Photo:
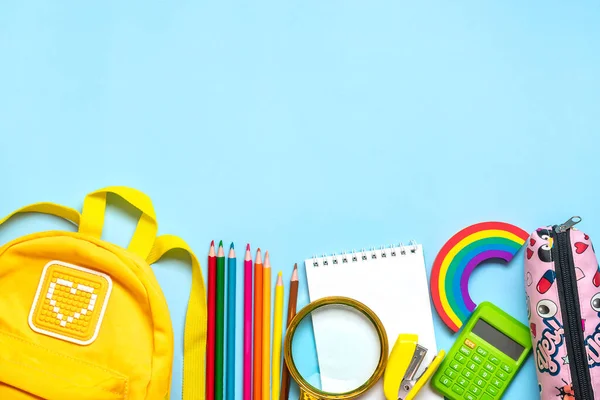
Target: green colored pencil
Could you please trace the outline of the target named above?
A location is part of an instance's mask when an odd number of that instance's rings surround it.
[[[216,346],[215,353],[215,400],[223,400],[224,392],[224,348],[225,332],[224,328],[225,310],[225,259],[222,240],[220,240],[217,257],[217,274],[216,278],[217,288],[216,292],[217,296],[216,303],[216,338],[215,342]]]

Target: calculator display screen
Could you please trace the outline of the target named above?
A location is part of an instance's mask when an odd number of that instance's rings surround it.
[[[525,349],[523,346],[516,342],[506,335],[498,330],[488,323],[481,319],[479,319],[473,327],[472,332],[492,345],[502,352],[516,361],[518,360]]]

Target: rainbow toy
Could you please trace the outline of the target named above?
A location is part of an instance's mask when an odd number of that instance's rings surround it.
[[[486,222],[470,226],[457,233],[443,246],[435,260],[431,275],[431,288],[432,298],[436,309],[443,322],[456,333],[475,309],[476,305],[472,300],[468,290],[468,281],[474,269],[484,261],[492,259],[499,259],[510,262],[528,238],[528,233],[513,225],[501,222]]]

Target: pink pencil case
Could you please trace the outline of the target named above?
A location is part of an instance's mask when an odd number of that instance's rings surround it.
[[[525,278],[528,313],[541,400],[565,399],[570,400],[600,400],[600,272],[598,262],[589,236],[573,227],[582,219],[574,217],[564,224],[537,229],[529,238],[525,252]]]

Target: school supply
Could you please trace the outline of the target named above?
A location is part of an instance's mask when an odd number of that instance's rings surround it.
[[[453,346],[432,380],[432,385],[447,398],[453,400],[463,399],[470,400],[489,400],[500,399],[529,354],[531,346],[527,327],[497,307],[488,302],[483,302],[476,309],[467,323],[463,328]]]
[[[418,336],[410,334],[400,334],[390,354],[384,376],[384,392],[387,400],[412,400],[426,384],[438,368],[444,358],[445,354],[443,350],[437,355],[421,375],[417,377],[417,372],[422,364],[427,353],[428,349],[418,344]]]
[[[563,224],[539,228],[531,234],[525,253],[525,286],[530,335],[535,349],[534,355],[541,399],[581,399],[596,400],[600,399],[600,297],[600,268],[590,237],[585,233],[573,228],[582,218],[574,217]]]
[[[271,270],[269,252],[265,251],[265,260],[263,268],[263,305],[262,318],[263,322],[262,331],[262,394],[263,400],[270,400],[270,365],[271,347],[270,343],[271,313]]]
[[[252,260],[250,252],[250,245],[247,244],[244,262],[244,331],[243,354],[243,400],[251,400],[252,392]],[[255,354],[255,357],[260,356]]]
[[[492,259],[500,259],[509,263],[525,242],[528,236],[527,232],[513,225],[501,222],[485,222],[469,226],[456,234],[444,245],[438,254],[433,265],[430,282],[432,299],[438,314],[444,323],[454,332],[458,331],[476,307],[469,294],[468,285],[469,279],[474,269],[483,262]]]
[[[384,325],[377,315],[366,305],[356,300],[341,296],[323,297],[312,302],[299,311],[297,315],[292,319],[285,336],[284,345],[284,359],[291,377],[298,385],[300,389],[299,400],[344,400],[353,399],[365,394],[377,384],[383,374],[387,364],[389,347],[388,338]],[[314,387],[302,376],[294,362],[293,352],[292,352],[294,336],[299,325],[309,314],[314,320],[315,314],[311,314],[321,308],[347,306],[363,315],[376,331],[379,350],[379,358],[373,372],[365,382],[352,390],[341,393],[336,393]]]
[[[227,367],[226,380],[226,400],[235,400],[235,369],[236,347],[236,279],[237,260],[234,247],[234,243],[231,243],[227,261],[227,349],[227,354],[226,363]]]
[[[406,333],[417,334],[422,345],[430,349],[423,364],[429,365],[437,351],[422,246],[412,242],[407,246],[402,245],[337,255],[311,258],[305,261],[310,301],[329,296],[344,296],[353,298],[365,304],[377,314],[385,326],[390,341],[395,341],[399,334]],[[322,386],[325,391],[336,386],[338,381],[333,377],[345,376],[343,366],[325,364],[320,360],[329,358],[328,348],[335,344],[337,338],[330,334],[329,326],[335,325],[336,320],[327,320],[316,313],[312,318]],[[382,399],[384,396],[382,384],[380,383],[362,399]],[[440,399],[428,386],[421,391],[419,400]]]
[[[254,372],[254,376],[253,380],[254,384],[253,391],[254,396],[253,397],[254,400],[262,400],[262,387],[263,383],[262,378],[262,335],[263,321],[262,317],[263,311],[263,266],[261,252],[260,248],[258,248],[256,253],[254,271],[255,269],[254,290]]]
[[[208,311],[207,331],[206,354],[206,400],[215,400],[215,382],[216,328],[216,298],[217,274],[216,255],[214,247],[214,239],[209,249],[208,264],[208,291],[207,295]]]
[[[217,256],[216,293],[216,299],[215,348],[215,400],[223,400],[224,378],[224,348],[225,334],[224,330],[225,312],[225,258],[222,240],[220,241]]]
[[[273,318],[273,334],[272,357],[272,386],[271,391],[272,393],[271,400],[278,400],[279,398],[281,370],[281,353],[282,339],[283,317],[284,288],[282,278],[282,274],[280,271],[278,274],[275,290],[275,294]]]
[[[287,320],[286,326],[289,328],[290,323],[296,314],[297,303],[299,282],[298,277],[298,268],[296,263],[294,267],[290,283],[290,288],[288,301]],[[289,371],[286,364],[284,362],[282,368],[283,368],[281,381],[280,400],[288,400],[289,396],[290,382],[290,378]]]
[[[51,203],[38,203],[22,208],[0,221],[0,225],[18,213],[41,213],[59,216],[79,227],[77,232],[51,231],[32,234],[14,240],[0,247],[0,399],[78,399],[82,400],[169,399],[172,372],[174,341],[172,325],[166,301],[150,265],[156,262],[172,249],[181,249],[190,254],[192,267],[192,287],[187,311],[184,343],[183,400],[194,400],[205,398],[204,373],[206,342],[206,294],[199,262],[187,244],[180,238],[170,235],[157,236],[157,222],[152,202],[145,194],[127,187],[108,187],[89,194],[84,201],[82,215],[75,209]],[[119,196],[142,212],[130,244],[125,249],[101,239],[108,194]]]

